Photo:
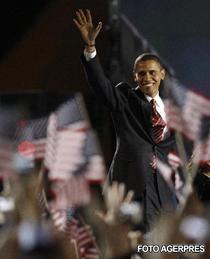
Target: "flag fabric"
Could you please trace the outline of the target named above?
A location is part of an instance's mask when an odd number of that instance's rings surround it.
[[[18,122],[17,128],[15,136],[15,143],[18,147],[18,151],[20,155],[21,155],[25,158],[31,160],[40,159],[44,159],[45,154],[47,125],[48,117],[44,117],[42,118],[35,119],[29,120],[22,120]]]
[[[105,179],[105,166],[104,161],[101,150],[100,149],[96,134],[93,130],[90,129],[87,133],[86,138],[86,142],[83,151],[84,156],[85,156],[87,161],[87,165],[85,171],[85,175],[86,179],[90,182],[95,182],[102,183]]]
[[[91,227],[86,225],[82,225],[82,223],[77,219],[73,216],[67,217],[66,213],[67,214],[66,210],[51,210],[51,217],[54,225],[57,230],[65,233],[70,242],[75,244],[77,248],[80,258],[93,259],[98,259],[100,258],[98,249],[96,245],[95,238],[92,231]]]
[[[75,123],[80,122],[84,122],[88,123],[89,120],[88,119],[87,113],[85,109],[84,102],[81,95],[79,94],[75,94],[74,96],[64,103],[58,107],[56,111],[55,112],[57,116],[57,126],[58,130],[63,129],[70,126],[70,127],[78,129],[78,124]],[[89,123],[88,125],[84,125],[84,129],[87,129],[85,128],[89,127]],[[82,128],[79,127],[80,131]]]
[[[71,141],[70,147],[66,149],[67,153],[72,156],[72,162],[70,157],[67,162],[71,162],[69,165],[71,169],[68,174],[71,172],[76,176],[82,174],[87,179],[89,183],[93,182],[102,183],[105,178],[105,169],[104,160],[100,150],[95,132],[91,128],[86,131],[77,131],[69,133],[69,138],[72,137],[75,139]],[[63,148],[66,144],[66,148],[69,144],[65,140],[68,138],[64,138],[65,143],[62,147]],[[62,165],[59,161],[58,166]],[[68,131],[64,132],[68,135]],[[66,163],[64,161],[63,165]],[[64,134],[63,130],[62,134]],[[61,159],[64,160],[64,158]]]
[[[44,117],[40,118],[27,120],[18,120],[17,127],[14,141],[17,148],[17,153],[14,161],[17,169],[19,173],[24,173],[29,171],[27,170],[33,170],[35,165],[35,160],[43,160],[45,156],[46,144],[47,127],[48,121],[48,117]],[[37,196],[37,201],[40,209],[43,214],[46,214],[48,211],[47,205],[47,201],[43,188]]]
[[[52,220],[55,228],[59,231],[65,232],[66,230],[66,219],[67,221],[66,214],[66,210],[56,210],[52,209],[50,210],[51,218]]]
[[[78,249],[80,257],[80,258],[89,259],[99,259],[100,257],[100,255],[97,247],[95,242],[95,238],[92,232],[92,230],[90,226],[85,225],[85,226],[78,227],[76,234],[76,242]]]
[[[86,166],[85,176],[89,183],[103,183],[105,179],[105,168],[104,161],[102,157],[103,156],[98,155],[94,155],[89,159],[87,167]]]
[[[47,128],[46,147],[44,162],[45,166],[48,171],[48,177],[50,185],[49,191],[53,194],[53,198],[47,201],[47,209],[50,214],[56,228],[61,231],[65,232],[77,245],[82,252],[82,258],[99,258],[97,249],[90,241],[90,232],[79,231],[81,226],[73,216],[67,214],[72,210],[82,206],[86,206],[90,201],[90,190],[89,186],[90,182],[102,182],[105,177],[105,168],[103,158],[97,140],[95,132],[91,129],[84,105],[81,95],[76,94],[71,98],[57,108],[49,117]]]
[[[83,165],[85,161],[85,158],[82,153],[83,148],[85,143],[86,133],[89,128],[89,124],[84,106],[81,95],[75,95],[63,104],[58,107],[54,114],[50,116],[48,128],[47,143],[47,148],[45,160],[45,163],[48,169],[50,169],[49,174],[50,179],[66,179],[70,178],[72,173],[76,171],[79,167]]]
[[[86,180],[83,175],[78,175],[80,176],[73,176],[67,180],[58,179],[56,180],[51,180],[51,191],[55,194],[55,198],[51,201],[48,202],[48,207],[49,205],[50,210],[67,210],[72,207],[76,207],[83,206],[88,204],[90,200],[90,193],[88,184]]]
[[[192,161],[197,164],[200,163],[204,163],[210,161],[210,131],[209,134],[206,140],[202,141],[201,141],[195,145],[194,150],[192,157]]]
[[[56,145],[55,156],[53,161],[53,165],[51,166],[51,170],[49,175],[50,179],[64,179],[68,180],[75,171],[77,171],[80,166],[84,164],[85,160],[84,156],[82,154],[83,147],[85,142],[86,134],[86,133],[82,131],[78,131],[72,130],[69,126],[69,128],[64,130],[60,130],[56,135]]]
[[[100,149],[98,145],[97,138],[95,132],[91,129],[84,106],[84,104],[80,95],[76,95],[60,106],[53,115],[50,116],[47,132],[47,138],[45,162],[46,167],[50,169],[49,178],[53,180],[58,179],[62,179],[64,180],[69,178],[73,175],[82,174],[87,175],[88,180],[102,180],[104,177],[104,164]]]
[[[46,144],[46,138],[41,138],[43,139],[38,139],[33,141],[32,143],[33,143],[35,147],[34,156],[35,159],[43,160],[45,156]]]
[[[182,133],[190,139],[190,140],[195,141],[202,138],[202,139],[207,137],[206,132],[209,128],[210,112],[210,100],[200,94],[188,89],[182,85],[175,79],[172,77],[168,83],[170,86],[170,97],[165,102],[165,108],[167,120],[168,127]]]
[[[180,170],[179,172],[178,168],[174,170],[172,167],[157,159],[157,168],[158,172],[162,175],[163,178],[171,189],[174,191],[178,199],[179,199],[182,197],[184,184],[184,180],[182,176]]]
[[[28,120],[22,120],[18,121],[17,129],[16,133],[16,137],[15,139],[18,143],[22,141],[23,140],[34,140],[39,139],[46,138],[46,133],[47,127],[48,117],[42,117],[44,118],[40,118]]]
[[[181,158],[179,157],[177,153],[173,152],[169,152],[168,157],[168,162],[171,167],[173,170],[177,170],[179,167],[183,165]]]
[[[97,181],[101,182],[104,177],[104,163],[97,143],[96,136],[93,132],[90,126],[82,99],[80,95],[76,94],[71,98],[57,108],[57,109],[49,118],[47,131],[46,152],[44,163],[49,171],[49,179],[51,183],[51,190],[55,195],[55,199],[49,202],[51,209],[58,210],[67,210],[72,207],[76,207],[86,205],[90,200],[89,181]]]
[[[93,232],[90,226],[87,225],[83,222],[82,224],[81,220],[71,216],[72,217],[68,219],[66,223],[66,232],[71,243],[74,243],[77,247],[78,253],[80,258],[89,259],[98,259],[100,258],[100,254],[98,248],[96,244],[95,238],[93,234]]]
[[[175,79],[171,78],[168,82],[170,89],[170,94],[169,98],[165,102],[165,108],[167,120],[167,124],[169,128],[181,133],[189,139],[193,145],[193,150],[190,155],[192,155],[192,161],[197,164],[210,160],[210,100],[206,97],[201,94],[186,88],[182,85]]]

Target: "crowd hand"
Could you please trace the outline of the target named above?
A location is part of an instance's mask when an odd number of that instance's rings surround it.
[[[92,22],[92,17],[90,11],[88,10],[87,9],[85,13],[83,10],[79,9],[76,13],[77,18],[72,19],[79,30],[81,34],[82,38],[87,46],[93,46],[95,45],[95,41],[102,27],[102,23],[100,21],[97,26],[94,26]]]
[[[128,191],[126,194],[126,189],[123,183],[112,182],[114,183],[110,186],[106,187],[104,191],[104,198],[105,204],[107,211],[104,213],[100,211],[96,211],[96,215],[106,224],[105,233],[107,239],[111,255],[111,258],[119,258],[132,251],[131,239],[129,234],[133,226],[129,224],[131,223],[122,222],[119,217],[120,213],[121,206],[131,203],[134,195],[134,191]]]
[[[126,189],[124,184],[122,183],[113,182],[113,184],[112,185],[107,187],[104,194],[104,198],[107,211],[105,213],[97,210],[96,214],[98,217],[104,221],[104,223],[111,225],[116,224],[117,221],[118,223],[118,217],[120,210],[121,206],[127,204],[131,203],[132,200],[134,195],[134,193],[131,189],[126,195]]]

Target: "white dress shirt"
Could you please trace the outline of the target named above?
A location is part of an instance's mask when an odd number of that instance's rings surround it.
[[[96,50],[92,52],[87,52],[85,48],[84,50],[84,54],[86,61],[89,61],[95,57],[97,53]]]

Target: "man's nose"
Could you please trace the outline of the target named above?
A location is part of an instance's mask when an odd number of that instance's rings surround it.
[[[151,77],[150,73],[145,73],[144,81],[145,80],[146,81],[148,81],[152,78]]]

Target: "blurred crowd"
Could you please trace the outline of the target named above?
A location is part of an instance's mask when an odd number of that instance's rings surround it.
[[[127,191],[124,184],[115,182],[109,187],[105,179],[105,168],[102,155],[98,146],[96,137],[87,119],[81,96],[75,95],[68,101],[61,105],[47,117],[34,120],[25,119],[13,112],[6,110],[5,128],[1,134],[0,159],[1,190],[0,195],[0,259],[35,259],[47,258],[52,259],[69,258],[73,259],[126,258],[164,258],[210,258],[209,246],[210,240],[210,161],[199,164],[196,176],[180,203],[177,212],[173,215],[161,214],[149,233],[143,233],[142,228],[143,209],[141,204],[133,200],[133,191]],[[205,253],[137,253],[137,245],[171,245],[170,244],[205,245]],[[0,111],[0,115],[3,121],[5,109]],[[189,164],[189,175],[192,169],[193,164]]]

